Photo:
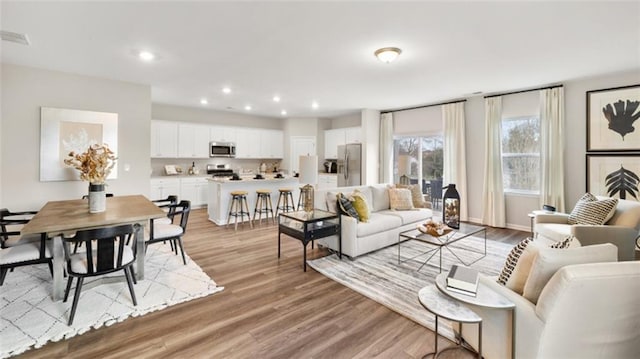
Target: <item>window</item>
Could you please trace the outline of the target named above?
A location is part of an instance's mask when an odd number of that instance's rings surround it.
[[[502,152],[503,180],[505,192],[510,192],[538,194],[540,187],[540,121],[538,116],[527,116],[525,117],[506,118],[502,120]]]
[[[423,183],[423,193],[425,192],[426,186],[426,182],[433,180],[441,180],[443,173],[443,136],[439,135],[433,136],[406,136],[394,138],[394,182],[399,184],[401,175],[408,175],[411,184]]]

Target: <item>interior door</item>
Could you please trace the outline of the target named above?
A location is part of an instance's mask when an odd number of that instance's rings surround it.
[[[293,175],[294,172],[298,174],[299,168],[299,157],[303,155],[316,155],[316,141],[315,137],[311,136],[291,136],[290,142],[291,146],[289,169],[290,174]]]

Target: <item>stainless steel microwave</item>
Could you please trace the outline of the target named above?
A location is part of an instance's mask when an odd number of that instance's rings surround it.
[[[235,157],[236,153],[236,144],[232,142],[210,142],[210,157],[226,157],[231,158]]]

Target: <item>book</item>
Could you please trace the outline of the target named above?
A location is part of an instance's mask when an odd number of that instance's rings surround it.
[[[453,265],[447,277],[447,286],[450,287],[474,293],[477,291],[478,282],[479,278],[477,270],[471,268],[455,265]]]
[[[476,296],[476,292],[472,292],[448,286],[445,288],[449,291],[450,291],[466,295],[475,297]]]

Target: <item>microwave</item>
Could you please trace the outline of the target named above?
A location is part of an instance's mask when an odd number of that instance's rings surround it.
[[[235,143],[231,142],[210,142],[210,157],[227,157],[231,158],[235,157],[236,153],[236,147]]]

